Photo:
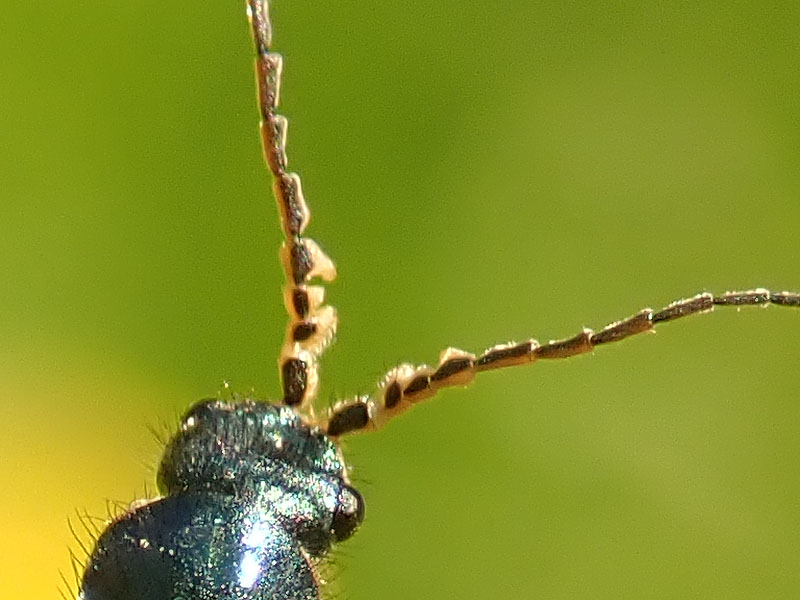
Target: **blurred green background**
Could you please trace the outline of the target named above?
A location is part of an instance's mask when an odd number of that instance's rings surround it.
[[[290,118],[289,162],[301,173],[313,216],[309,231],[337,261],[341,278],[327,291],[341,318],[339,342],[324,360],[322,401],[369,390],[386,369],[401,361],[432,362],[448,344],[472,350],[510,339],[562,337],[698,291],[757,286],[800,289],[800,9],[798,3],[486,2],[474,0],[316,3],[278,0],[273,8],[276,49],[286,56],[282,111]],[[0,526],[4,539],[0,572],[2,597],[56,598],[60,570],[71,580],[68,548],[81,555],[66,522],[78,511],[104,517],[109,501],[125,503],[151,490],[160,447],[150,429],[164,436],[191,402],[224,388],[275,398],[278,388],[275,360],[285,324],[276,256],[280,233],[257,138],[250,42],[242,2],[146,2],[7,3],[2,12],[0,211],[0,463]],[[344,598],[790,598],[800,591],[800,481],[799,312],[776,307],[693,318],[579,359],[482,375],[470,389],[448,391],[379,432],[347,442],[348,458],[368,504],[363,531],[337,551],[332,579]]]

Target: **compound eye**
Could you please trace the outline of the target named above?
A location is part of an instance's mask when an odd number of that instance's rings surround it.
[[[332,531],[335,541],[339,542],[350,537],[363,521],[365,508],[363,499],[359,492],[345,484],[342,488],[339,494],[336,511],[333,516]]]

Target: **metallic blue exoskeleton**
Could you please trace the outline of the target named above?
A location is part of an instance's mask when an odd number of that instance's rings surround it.
[[[158,487],[163,497],[131,510],[109,526],[98,539],[83,577],[79,597],[85,600],[311,600],[320,598],[314,567],[335,542],[349,537],[363,520],[364,505],[360,494],[348,485],[345,465],[337,446],[323,434],[304,425],[292,408],[247,400],[231,403],[208,399],[195,404],[184,416],[178,431],[166,446],[158,474]]]

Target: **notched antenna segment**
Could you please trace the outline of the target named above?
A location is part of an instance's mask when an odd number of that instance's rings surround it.
[[[588,329],[584,329],[581,333],[571,338],[560,340],[551,341],[538,347],[534,351],[534,355],[536,359],[558,359],[567,358],[588,352],[592,349],[591,338],[593,334],[592,330]]]
[[[435,387],[458,386],[467,386],[474,378],[474,367],[476,355],[451,347],[446,349],[440,354],[439,361],[439,366],[431,376],[431,381]]]
[[[591,342],[594,346],[606,343],[615,342],[636,334],[651,330],[653,326],[652,320],[653,310],[648,308],[627,319],[613,323],[607,326],[599,333],[592,334],[591,338]]]
[[[770,296],[771,303],[778,305],[794,307],[800,307],[800,294],[786,291],[778,293],[772,293]]]
[[[759,289],[741,292],[727,292],[715,298],[714,299],[714,305],[727,306],[760,305],[767,305],[770,301],[770,293],[767,289],[757,288]]]
[[[474,363],[474,367],[477,372],[522,364],[530,362],[534,359],[534,350],[540,346],[536,340],[530,340],[520,344],[510,343],[497,345],[485,351]]]
[[[283,59],[280,54],[268,52],[258,54],[255,65],[259,105],[263,117],[266,117],[276,109],[279,103],[280,97],[280,87],[283,64]]]
[[[312,365],[313,360],[307,357],[306,360],[292,357],[284,360],[281,366],[281,374],[284,385],[284,390],[283,403],[290,406],[296,406],[302,403],[308,392],[315,382],[309,381],[310,376],[313,372]]]
[[[713,294],[703,293],[690,298],[676,301],[671,303],[663,309],[653,314],[652,319],[653,323],[665,322],[693,314],[705,312],[713,310],[714,302]]]
[[[370,413],[370,405],[365,398],[360,398],[356,400],[348,403],[340,403],[334,406],[333,413],[327,424],[326,430],[327,436],[336,437],[348,433],[358,431],[365,431],[369,426],[372,421],[372,416]]]
[[[286,118],[281,115],[271,114],[267,117],[263,117],[260,126],[260,131],[263,151],[266,164],[273,173],[278,172],[285,172],[287,168],[288,162],[286,151],[286,143],[288,128],[288,122]]]
[[[323,304],[324,300],[324,288],[321,286],[305,285],[292,286],[286,285],[283,289],[284,304],[289,315],[292,321],[299,321],[307,319],[310,315],[317,312]]]
[[[257,52],[260,54],[268,51],[271,45],[272,32],[271,25],[269,18],[269,7],[268,0],[247,0],[247,15],[251,25],[252,33]]]
[[[308,225],[310,214],[303,195],[301,182],[299,176],[293,172],[274,177],[273,190],[281,215],[281,221],[285,237],[300,236]]]
[[[292,240],[283,244],[280,253],[282,265],[287,276],[296,286],[318,277],[327,282],[333,281],[336,277],[336,271],[334,263],[314,241],[308,238],[294,237]]]

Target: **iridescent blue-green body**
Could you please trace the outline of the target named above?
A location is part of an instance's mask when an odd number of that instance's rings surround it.
[[[303,424],[292,408],[248,400],[232,403],[209,399],[196,404],[184,415],[179,430],[165,448],[158,475],[159,490],[163,497],[133,509],[111,524],[99,538],[83,576],[79,597],[85,600],[312,600],[320,598],[315,566],[334,543],[350,536],[363,519],[364,506],[360,495],[348,485],[345,465],[337,446],[324,434]]]

